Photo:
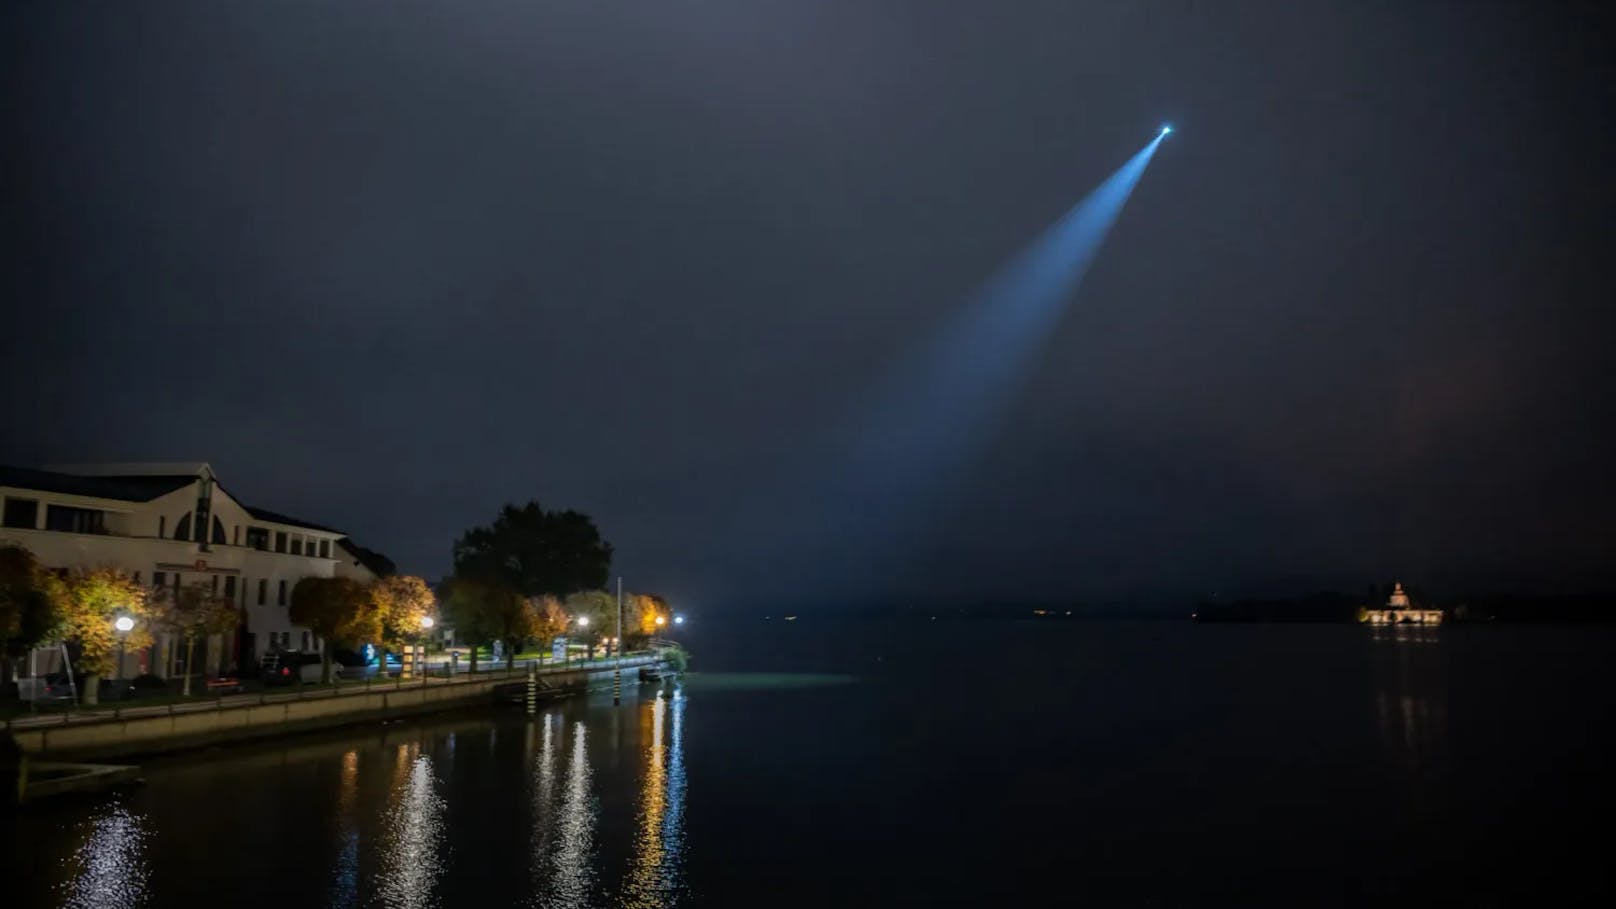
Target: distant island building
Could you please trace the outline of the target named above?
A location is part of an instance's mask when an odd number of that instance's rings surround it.
[[[1400,583],[1394,583],[1394,590],[1385,606],[1378,608],[1368,608],[1362,611],[1360,621],[1374,625],[1404,624],[1437,625],[1442,622],[1443,615],[1441,609],[1422,607],[1413,605]]]

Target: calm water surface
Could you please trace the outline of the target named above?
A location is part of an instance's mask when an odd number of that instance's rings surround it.
[[[1103,905],[1531,905],[1609,902],[1608,827],[1616,799],[1611,770],[1615,630],[1595,627],[1455,627],[1401,634],[1340,626],[1201,626],[1171,623],[837,623],[802,621],[723,629],[690,639],[700,670],[679,686],[643,687],[619,709],[600,697],[559,703],[531,722],[517,711],[487,710],[198,754],[149,764],[143,789],[47,804],[1,818],[7,906],[154,906],[259,903],[346,906],[797,906],[1052,902]]]

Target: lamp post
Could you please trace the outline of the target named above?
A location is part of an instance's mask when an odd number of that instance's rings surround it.
[[[577,622],[580,629],[586,629],[589,625],[589,617],[585,615],[582,615],[577,617]],[[592,656],[592,646],[589,646],[589,652]],[[570,642],[569,644],[568,652],[570,660]]]
[[[119,636],[119,654],[115,681],[121,681],[123,677],[126,645],[128,633],[135,627],[135,620],[131,617],[124,614],[115,619],[113,625]]]
[[[424,643],[419,646],[419,654],[417,660],[418,667],[422,677],[423,684],[425,684],[427,673],[425,662],[425,657],[426,649]],[[420,620],[423,637],[430,634],[430,631],[435,624],[435,619],[429,615],[423,615]]]

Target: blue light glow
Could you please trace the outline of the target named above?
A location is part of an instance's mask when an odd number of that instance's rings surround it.
[[[904,540],[923,535],[945,496],[941,491],[959,479],[1009,411],[1019,389],[1036,366],[1041,351],[1170,126],[1165,129],[991,278],[969,303],[895,365],[865,399],[853,424],[842,428],[848,449],[834,476],[824,477],[815,497],[841,546],[852,552],[891,552]]]
[[[1163,125],[1161,129],[1161,135],[1165,136],[1166,135],[1171,133],[1174,129],[1169,125]]]

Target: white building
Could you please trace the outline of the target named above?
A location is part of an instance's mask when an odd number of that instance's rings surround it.
[[[292,588],[304,577],[348,576],[367,582],[376,578],[377,555],[347,542],[340,531],[243,503],[224,489],[206,463],[76,465],[40,470],[0,467],[0,542],[27,547],[47,567],[64,570],[118,567],[149,587],[176,587],[201,583],[238,604],[240,619],[237,635],[215,635],[197,660],[208,671],[256,660],[272,649],[314,651],[321,644],[307,629],[290,623],[288,609]],[[166,676],[174,651],[162,640],[150,650],[127,655],[125,676],[147,671]]]

